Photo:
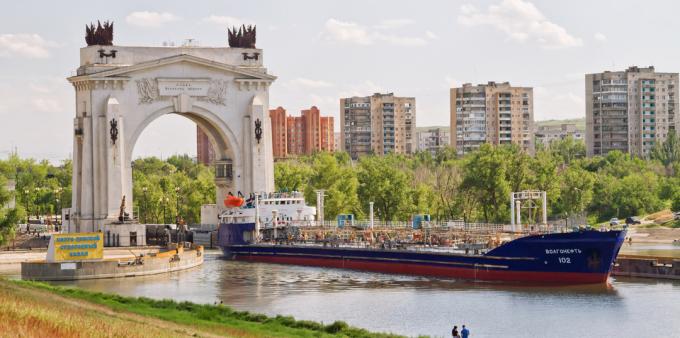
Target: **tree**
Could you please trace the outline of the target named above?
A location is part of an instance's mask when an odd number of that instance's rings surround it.
[[[672,197],[672,203],[671,205],[672,211],[677,212],[679,212],[680,210],[680,192],[676,192]]]
[[[461,216],[465,219],[470,218],[470,212],[475,208],[464,208],[468,205],[461,202],[468,196],[473,195],[461,193],[462,175],[460,167],[453,161],[447,161],[434,168],[434,178],[433,187],[436,187],[433,192],[436,198],[433,201],[438,219],[455,219]]]
[[[316,190],[323,189],[325,193],[324,218],[329,220],[334,218],[338,215],[348,213],[353,214],[358,218],[362,217],[362,213],[357,194],[358,182],[356,175],[352,167],[342,162],[347,160],[339,154],[333,155],[325,152],[316,154],[312,156],[311,163],[312,174],[305,189],[305,197],[308,204],[314,205],[316,202]]]
[[[670,130],[667,135],[665,140],[660,143],[658,141],[650,154],[650,158],[657,160],[663,163],[667,167],[674,163],[680,162],[680,138],[677,134],[675,130]]]
[[[510,187],[506,177],[507,165],[503,152],[486,143],[480,146],[479,150],[469,154],[465,163],[462,187],[463,193],[472,194],[475,196],[477,204],[481,206],[484,219],[485,222],[502,222],[508,219],[508,208],[510,191]]]
[[[651,173],[636,173],[625,177],[621,180],[615,195],[614,204],[618,210],[617,217],[626,217],[659,210],[664,206],[658,197],[658,177]]]
[[[303,191],[308,182],[312,173],[311,168],[307,164],[291,160],[292,161],[277,162],[275,165],[274,172],[276,188],[279,191]]]
[[[21,208],[22,207],[8,208],[5,207],[13,196],[11,192],[6,189],[6,185],[7,181],[5,177],[0,176],[0,246],[5,244],[8,241],[14,238],[17,224],[25,217]]]
[[[505,159],[507,168],[506,171],[506,179],[510,187],[510,190],[515,192],[523,190],[529,181],[530,172],[529,167],[531,160],[530,156],[517,145],[512,145],[508,146],[499,147],[496,151],[500,152],[501,156]]]
[[[605,219],[614,216],[618,216],[618,211],[615,199],[619,190],[619,180],[613,176],[603,172],[600,172],[593,174],[595,179],[593,187],[593,195],[596,196],[591,202],[588,208],[589,212],[597,214],[599,219]]]
[[[139,220],[149,223],[155,222],[160,223],[173,222],[176,215],[180,215],[188,224],[195,224],[200,222],[200,209],[203,204],[214,203],[216,194],[214,172],[212,168],[195,162],[188,155],[175,155],[164,161],[154,157],[135,160],[134,164],[133,179],[134,209],[138,214]]]
[[[529,159],[531,171],[531,178],[529,182],[530,187],[538,190],[545,191],[547,196],[548,209],[549,211],[555,209],[555,205],[560,197],[561,193],[560,181],[558,178],[558,168],[561,157],[557,157],[548,151],[538,151],[533,159]]]
[[[586,156],[586,152],[585,143],[581,140],[576,140],[571,136],[567,136],[566,138],[559,140],[554,140],[550,143],[549,150],[553,155],[559,157],[563,163],[568,165],[573,161],[577,159],[583,158]]]
[[[560,176],[560,188],[561,192],[558,204],[558,210],[569,216],[583,212],[591,202],[593,195],[593,188],[595,179],[591,173],[577,166],[571,166],[562,172]]]
[[[409,216],[411,198],[409,198],[412,192],[409,185],[410,177],[405,171],[398,168],[398,162],[401,161],[400,157],[395,155],[387,155],[383,157],[370,156],[364,157],[360,161],[357,175],[359,183],[359,189],[358,191],[361,201],[365,201],[366,206],[370,201],[374,202],[379,218],[389,221],[400,219],[401,220],[407,219]]]

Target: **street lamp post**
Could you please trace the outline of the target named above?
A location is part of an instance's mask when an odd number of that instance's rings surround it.
[[[61,187],[57,187],[54,191],[55,195],[55,209],[56,207],[55,214],[55,220],[59,221],[59,218],[61,214],[61,207],[62,193],[63,189]],[[64,222],[63,221],[62,219],[61,222],[57,222],[58,226],[59,225]]]
[[[26,212],[26,224],[30,223],[29,222],[30,215],[29,206],[29,192],[31,192],[27,189],[25,189],[24,192],[24,200]]]
[[[40,219],[40,207],[37,202],[39,199],[38,193],[39,194],[41,190],[41,188],[39,187],[35,187],[34,189],[36,193],[36,204],[35,202],[36,209],[35,207],[36,217],[38,219]]]
[[[181,190],[180,187],[176,187],[175,189],[176,195],[176,214],[177,212],[176,219],[177,223],[179,223],[180,215],[179,203],[180,193]]]
[[[162,196],[161,196],[159,200],[159,204],[161,204],[162,208],[162,215],[163,215],[161,224],[165,224],[166,222],[166,210],[167,198]]]
[[[148,206],[147,199],[147,193],[148,189],[147,187],[143,187],[142,189],[144,197],[143,204],[143,212],[142,214],[144,223],[147,223],[147,210]]]
[[[167,219],[166,215],[166,211],[167,205],[169,201],[169,198],[167,197],[162,197],[161,200],[163,204],[163,224],[165,224]]]

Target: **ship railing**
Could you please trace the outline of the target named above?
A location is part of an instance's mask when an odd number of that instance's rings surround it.
[[[293,192],[283,192],[261,193],[257,195],[260,200],[269,199],[292,198],[304,198],[304,194],[301,192],[295,191],[291,191]]]
[[[451,221],[421,222],[415,229],[412,222],[404,221],[374,221],[372,229],[370,221],[364,220],[357,220],[350,222],[325,221],[299,220],[287,221],[285,225],[301,227],[313,227],[325,230],[352,229],[395,230],[415,230],[419,229],[443,231],[448,230],[481,233],[492,233],[511,232],[523,234],[564,232],[570,230],[562,225],[549,224],[547,225],[524,225],[518,226],[514,230],[512,225],[500,223],[466,222],[457,220]],[[285,226],[282,223],[278,226]]]

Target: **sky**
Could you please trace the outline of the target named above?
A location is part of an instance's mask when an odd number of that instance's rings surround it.
[[[264,62],[270,73],[278,77],[270,89],[270,107],[282,106],[295,115],[315,104],[326,115],[339,117],[338,98],[348,96],[386,92],[416,97],[417,126],[449,125],[449,88],[463,84],[508,81],[513,85],[534,87],[535,120],[584,117],[584,74],[609,70],[622,70],[632,65],[656,67],[657,71],[676,72],[680,69],[680,48],[676,34],[680,29],[680,3],[672,1],[559,1],[503,0],[479,1],[372,1],[368,0],[316,1],[232,0],[196,1],[44,1],[24,0],[3,5],[0,14],[0,158],[15,149],[23,156],[56,162],[69,157],[72,150],[72,125],[74,115],[74,90],[65,78],[74,74],[79,62],[79,49],[85,46],[84,25],[97,20],[113,20],[115,45],[158,46],[170,41],[180,46],[186,39],[194,39],[200,46],[226,46],[228,26],[244,23],[258,25],[257,47],[264,50]],[[177,153],[195,154],[195,124],[180,116],[163,116],[149,126],[135,147],[135,156],[165,156]]]

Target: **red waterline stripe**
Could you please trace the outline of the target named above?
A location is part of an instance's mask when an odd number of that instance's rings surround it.
[[[456,278],[472,280],[497,281],[510,281],[540,283],[584,284],[603,283],[607,282],[608,274],[561,272],[541,272],[519,271],[496,270],[481,268],[476,269],[397,262],[393,263],[387,262],[379,262],[364,260],[303,257],[270,256],[266,255],[244,255],[236,254],[234,258],[238,260],[247,261],[284,264],[326,267],[408,275]]]

